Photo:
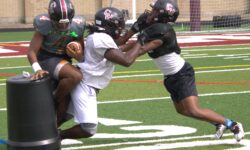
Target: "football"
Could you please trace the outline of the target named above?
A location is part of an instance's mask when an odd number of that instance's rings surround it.
[[[67,55],[71,57],[77,59],[75,60],[80,60],[83,56],[83,50],[81,45],[80,42],[76,41],[71,41],[73,42],[68,43],[66,47],[66,51]]]

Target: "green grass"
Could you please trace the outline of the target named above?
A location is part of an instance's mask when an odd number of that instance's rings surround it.
[[[101,138],[78,139],[84,144],[68,145],[62,145],[63,149],[71,147],[78,147],[78,149],[112,150],[136,146],[139,150],[144,146],[149,146],[177,144],[185,145],[188,143],[200,141],[212,143],[216,141],[207,135],[214,135],[215,128],[211,124],[179,115],[175,110],[167,92],[161,82],[163,76],[152,61],[141,61],[149,58],[146,55],[139,58],[137,62],[132,66],[128,68],[117,66],[114,75],[114,81],[105,89],[100,92],[98,96],[98,114],[100,118],[120,120],[137,121],[140,123],[134,124],[110,126],[103,124],[99,124],[98,129],[98,134],[105,133],[107,138]],[[217,55],[242,54],[249,57],[250,49],[250,45],[235,46],[220,46],[182,48],[183,57],[194,66],[196,73],[196,80],[199,93],[200,103],[201,107],[208,108],[213,110],[225,116],[242,123],[247,134],[244,140],[250,140],[249,127],[250,121],[249,117],[250,111],[249,107],[250,103],[249,99],[250,95],[250,80],[249,76],[250,72],[250,60],[238,59],[226,59]],[[196,129],[197,131],[193,133],[184,135],[158,136],[137,138],[136,136],[151,133],[151,135],[162,130],[151,129],[137,130],[133,131],[127,130],[123,127],[153,126],[158,125],[175,125],[189,127]],[[20,74],[24,71],[32,72],[31,68],[26,58],[5,58],[0,60],[0,73]],[[218,150],[238,148],[244,146],[235,143],[231,134],[228,130],[222,140],[221,144],[201,146],[195,146],[184,148],[177,148],[177,150],[187,149],[190,150],[210,150],[214,149]],[[0,139],[8,139],[7,115],[7,111],[0,111]],[[0,76],[0,108],[6,108],[6,90],[5,83],[8,76]],[[189,57],[190,54],[202,54],[214,57],[198,58],[200,57],[193,58]],[[17,33],[24,39],[28,40],[32,34],[29,33]],[[110,136],[116,132],[117,136],[134,135],[131,137],[117,138],[108,138]],[[74,125],[73,121],[69,121],[61,128],[66,128]],[[9,41],[20,40],[19,36],[12,36],[12,40],[9,36]],[[132,82],[136,80],[151,81],[158,81],[156,82]],[[7,150],[5,145],[0,145],[0,150]],[[144,75],[135,77],[121,77],[126,75],[128,76],[139,75]],[[222,141],[232,140],[231,144]],[[127,80],[127,82],[119,82],[118,80]],[[1,34],[0,41],[4,41]],[[201,82],[207,82],[207,84],[201,84]],[[199,51],[189,51],[191,50],[201,50]],[[213,48],[218,50],[211,51]],[[234,48],[238,50],[230,50]],[[13,68],[5,68],[7,67],[15,67]],[[236,69],[242,69],[237,71]]]

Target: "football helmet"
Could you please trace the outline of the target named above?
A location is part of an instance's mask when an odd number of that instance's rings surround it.
[[[71,1],[72,0],[50,0],[49,5],[48,13],[50,17],[50,19],[53,25],[56,29],[60,31],[64,31],[68,30],[70,24],[75,13],[74,7]]]
[[[149,5],[153,8],[152,11],[153,18],[155,22],[164,23],[171,22],[175,22],[177,19],[179,15],[179,9],[177,3],[176,4],[175,0],[158,0],[154,1]]]
[[[100,32],[103,32],[109,34],[111,37],[115,39],[119,38],[119,37],[125,26],[125,20],[124,13],[116,8],[112,7],[105,7],[98,11],[95,15],[95,24],[98,28],[99,33]]]

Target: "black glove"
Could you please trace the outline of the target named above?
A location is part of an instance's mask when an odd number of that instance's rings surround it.
[[[150,24],[146,22],[148,14],[150,13],[147,12],[145,12],[139,16],[136,22],[132,25],[131,30],[135,33],[136,33],[141,31],[149,26],[150,26]]]
[[[150,40],[150,38],[146,32],[142,31],[138,36],[137,38],[137,42],[138,40],[140,44],[143,45]]]
[[[148,27],[141,31],[141,32],[138,36],[138,40],[142,45],[149,41],[155,40],[158,39],[165,41],[166,40],[170,37],[169,36],[168,34],[174,32],[170,27],[172,27],[166,24],[158,23],[156,23]]]

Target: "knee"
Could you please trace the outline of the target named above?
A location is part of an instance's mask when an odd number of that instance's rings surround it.
[[[176,109],[177,113],[178,113],[185,116],[191,117],[195,117],[196,118],[200,116],[200,112],[199,109],[183,109],[179,110],[181,109],[177,110]]]
[[[83,79],[83,75],[79,72],[75,73],[76,72],[72,72],[67,78],[69,79],[72,85],[76,85],[77,84]]]
[[[181,115],[188,116],[188,111],[184,109],[176,109],[176,112]]]
[[[91,137],[95,135],[97,131],[97,124],[89,123],[81,123],[80,126],[82,130],[83,134],[84,132],[84,137],[87,138]]]
[[[79,72],[80,73],[75,73],[73,77],[75,82],[79,83],[83,78],[83,75]]]

